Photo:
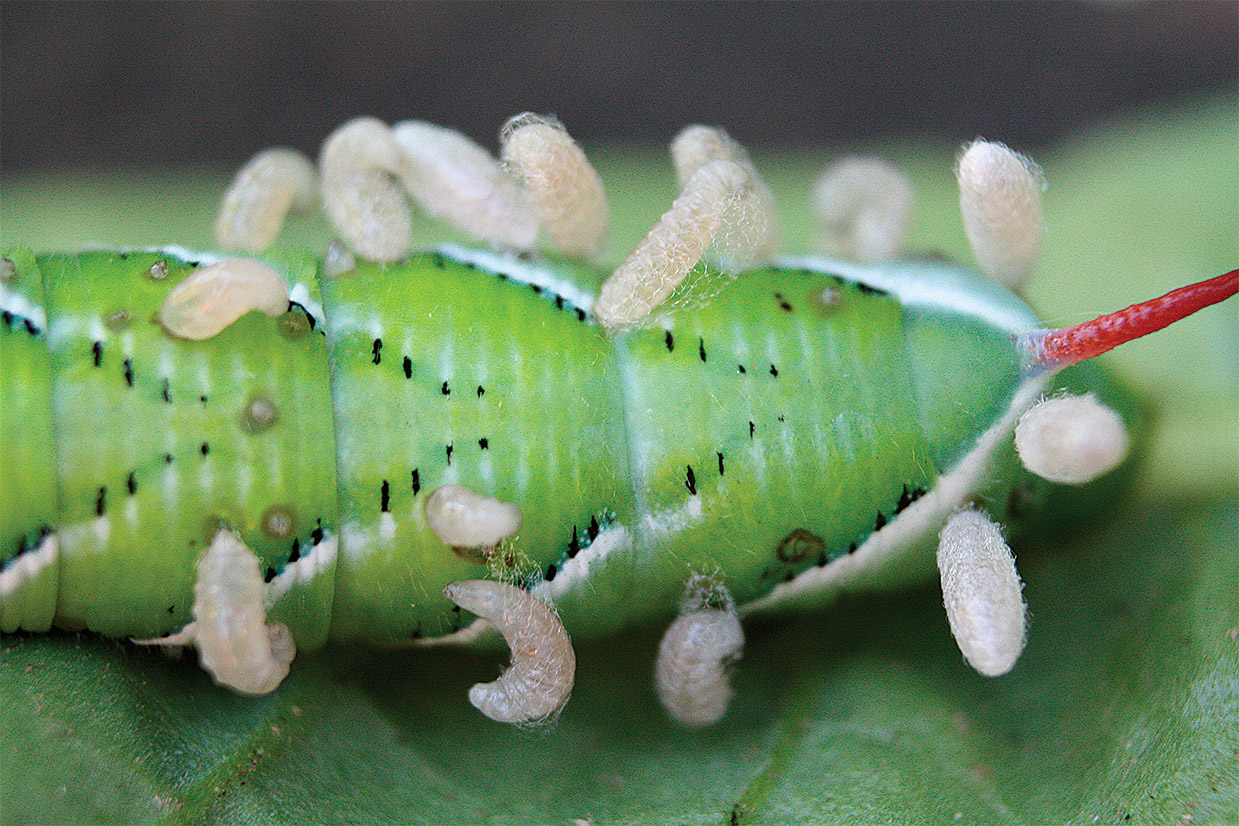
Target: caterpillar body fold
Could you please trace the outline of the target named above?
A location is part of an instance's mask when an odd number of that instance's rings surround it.
[[[498,717],[513,723],[554,717],[572,689],[572,639],[675,619],[687,583],[704,573],[726,593],[737,617],[822,606],[844,592],[898,587],[933,575],[940,533],[959,512],[983,511],[1011,532],[1044,518],[1045,508],[1081,500],[1024,468],[1021,457],[1040,448],[1012,440],[1020,419],[1044,397],[1087,393],[1138,437],[1140,411],[1103,372],[1081,361],[1237,291],[1237,272],[1075,328],[1046,332],[1025,302],[1000,284],[950,263],[904,259],[861,265],[821,257],[769,258],[768,192],[743,150],[716,131],[692,153],[683,196],[596,298],[594,268],[553,253],[447,246],[409,255],[381,222],[360,232],[391,260],[373,262],[361,248],[320,258],[297,252],[195,253],[176,248],[55,254],[8,249],[0,275],[0,459],[5,487],[0,513],[0,631],[45,631],[53,626],[202,646],[204,665],[225,658],[239,634],[256,646],[240,666],[278,675],[244,680],[212,667],[216,679],[241,690],[271,690],[287,666],[286,635],[302,650],[336,640],[388,646],[500,642],[494,617],[463,613],[450,598],[497,579],[534,601],[497,624],[514,646],[513,670]],[[433,147],[447,179],[503,176],[503,207],[486,205],[489,238],[538,219],[506,209],[581,192],[595,214],[545,232],[593,256],[606,212],[594,174],[542,119],[553,149],[524,151],[519,175],[438,137]],[[948,531],[952,570],[968,570],[968,602],[1023,612],[1019,598],[989,599],[989,575],[969,555],[1005,560],[997,526],[979,547],[966,531]],[[367,119],[367,141],[333,141],[332,147],[380,145],[383,164],[352,155],[343,160],[351,176],[408,174],[400,145]],[[989,652],[985,615],[968,620],[968,659],[1014,663],[1023,637],[1009,634]],[[207,271],[229,285],[223,309],[176,304],[178,285],[202,282]],[[325,167],[323,196],[351,204],[327,214],[377,214],[361,202],[371,183],[334,195],[346,176]],[[256,616],[244,631],[193,632],[223,609]],[[578,170],[584,185],[538,173],[540,155]],[[1037,220],[1008,221],[987,236],[990,249],[1011,232],[1040,232]],[[246,582],[237,605],[219,609],[217,593],[233,580]],[[1093,478],[1122,461],[1127,442],[1102,467],[1057,478]],[[1012,255],[1037,246],[1025,238],[1007,243]],[[529,178],[553,181],[532,194],[521,188]],[[1058,439],[1052,462],[1071,464]]]

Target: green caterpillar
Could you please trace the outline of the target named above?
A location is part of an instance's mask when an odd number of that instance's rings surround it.
[[[743,151],[717,130],[688,129],[673,147],[685,192],[596,297],[586,289],[607,219],[601,184],[558,124],[522,115],[505,128],[504,167],[457,135],[418,123],[402,132],[366,119],[344,126],[324,147],[321,176],[295,155],[266,153],[242,172],[220,215],[221,246],[251,250],[242,255],[159,249],[48,255],[9,249],[0,268],[1,458],[8,492],[0,508],[0,631],[70,628],[196,647],[215,679],[247,694],[274,690],[297,648],[317,648],[331,639],[391,646],[508,641],[514,665],[495,683],[475,686],[470,699],[492,718],[519,723],[553,718],[568,700],[575,664],[570,639],[673,618],[656,666],[659,698],[687,726],[714,723],[728,706],[727,665],[741,654],[743,616],[823,606],[845,591],[899,587],[940,571],[951,626],[968,661],[986,675],[1009,671],[1023,646],[1024,611],[1013,561],[995,521],[1017,530],[1068,499],[1061,486],[1089,483],[1121,464],[1140,413],[1102,372],[1078,362],[1235,293],[1236,272],[1078,327],[1048,332],[1014,292],[947,262],[895,259],[907,196],[891,169],[864,163],[839,170],[822,188],[839,247],[874,264],[773,257],[769,195]],[[1032,267],[1040,231],[1035,171],[1005,147],[978,143],[960,160],[965,221],[982,267],[1018,279]],[[345,243],[324,257],[267,250],[288,209],[318,194]],[[404,192],[498,248],[408,252]],[[533,255],[539,237],[557,252]]]

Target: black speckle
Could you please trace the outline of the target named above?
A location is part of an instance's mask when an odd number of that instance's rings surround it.
[[[600,528],[596,517],[591,517],[591,521],[588,530],[588,535],[591,543],[597,538]]]
[[[557,566],[552,563],[547,568],[545,576],[545,580],[549,582],[555,578],[557,571]]]
[[[792,306],[781,293],[776,292],[774,296],[781,309],[786,312],[792,312],[793,308]]]
[[[586,313],[584,309],[578,307],[575,309],[578,321],[582,321],[582,322],[586,320]]]
[[[97,368],[101,366],[102,360],[103,345],[101,341],[94,341],[91,349],[93,357],[93,366]]]
[[[324,532],[321,525],[321,520],[318,520],[316,527],[311,533],[312,542],[316,545],[322,542],[324,538]]]
[[[752,420],[748,422],[749,436],[751,440],[754,438],[755,428],[755,424]]]
[[[199,398],[200,403],[204,406],[206,406],[208,402],[208,397],[205,395],[200,395]]]
[[[131,359],[127,358],[123,360],[123,374],[128,387],[133,387],[134,381],[134,373]]]
[[[703,339],[699,337],[699,358],[703,363],[707,361],[707,357]]]
[[[413,495],[416,496],[420,491],[421,487],[419,470],[415,468],[411,473],[411,484]]]
[[[919,486],[909,489],[907,485],[904,485],[900,498],[895,508],[895,514],[899,514],[910,505],[926,493],[925,489]]]
[[[129,495],[135,495],[137,486],[136,481],[135,472],[131,471],[128,475],[126,481],[126,487]]]
[[[173,462],[173,455],[170,453],[165,453],[163,458],[165,463],[169,465]]]
[[[717,458],[718,470],[720,476],[724,476],[724,454],[720,452],[716,453]]]
[[[479,399],[485,394],[485,390],[483,386],[479,385],[476,390],[476,394]]]
[[[858,548],[858,544],[854,542],[850,543],[846,551],[848,555],[855,553]]]
[[[161,382],[161,398],[164,403],[171,403],[169,380],[165,377]]]
[[[372,351],[372,363],[375,365],[379,365],[381,361],[381,356],[382,342],[381,338],[376,338],[373,340]]]
[[[446,460],[449,467],[451,464],[451,459],[452,453],[454,448],[452,443],[450,443],[445,446],[445,452]]]
[[[879,531],[887,524],[887,520],[886,516],[879,512],[875,519],[875,525],[874,532]]]
[[[208,455],[210,451],[209,443],[203,442],[199,447],[200,452],[204,457]]]
[[[574,558],[579,552],[581,548],[578,535],[577,527],[574,525],[571,539],[568,546],[567,554],[570,559]]]
[[[380,495],[380,513],[386,513],[390,512],[390,487],[387,480],[383,480],[381,484]]]
[[[695,475],[691,465],[687,467],[686,478],[685,483],[690,495],[696,495],[697,492]]]
[[[450,390],[448,381],[444,380],[441,386],[441,394],[446,397],[446,396],[450,396],[451,391]]]
[[[438,269],[444,269],[446,266],[446,262],[441,253],[431,253],[430,258],[431,264]]]
[[[288,563],[296,563],[300,558],[300,539],[294,538],[291,548],[288,560]]]
[[[269,583],[276,577],[276,572],[272,567],[268,567],[265,572],[264,577],[264,582]]]
[[[487,438],[483,437],[478,440],[479,448],[483,450],[487,450],[489,446],[489,442]]]
[[[668,352],[672,352],[674,349],[674,337],[670,330],[665,331],[664,343]]]
[[[106,487],[100,487],[98,490],[95,505],[95,512],[97,517],[102,517],[106,511]]]
[[[738,373],[741,374],[746,374],[746,370],[743,364],[739,364],[737,365]]]
[[[777,367],[771,363],[769,372],[773,377],[777,378],[779,374]]]
[[[175,614],[175,605],[169,605],[167,609],[168,614],[171,615]]]
[[[406,355],[403,360],[403,371],[406,379],[411,379],[412,375],[412,359]]]
[[[542,292],[542,286],[532,283],[528,284],[534,293],[540,295]]]

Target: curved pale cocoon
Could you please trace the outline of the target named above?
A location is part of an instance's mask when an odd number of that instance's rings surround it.
[[[518,531],[522,521],[520,509],[517,505],[481,495],[463,486],[445,485],[438,488],[428,497],[425,507],[427,522],[431,529],[444,543],[455,547],[470,548],[492,547]]]
[[[541,228],[549,242],[564,256],[591,261],[600,254],[609,229],[609,209],[601,180],[581,149],[556,120],[525,112],[509,120],[501,131],[501,161],[523,181],[531,195]]]
[[[850,260],[871,264],[893,259],[900,253],[910,227],[914,203],[914,190],[908,177],[895,165],[876,157],[848,156],[827,167],[816,180],[811,196],[811,205],[819,226],[819,235],[814,244],[820,251]]]
[[[266,625],[265,618],[263,578],[257,556],[232,531],[220,529],[198,565],[193,610],[194,642],[200,653],[200,662],[217,682],[243,694],[258,695],[272,692],[287,675],[296,647],[287,628],[280,624]]]
[[[1039,402],[1023,414],[1015,430],[1015,443],[1020,460],[1027,470],[1051,482],[1074,485],[1087,483],[1113,470],[1126,458],[1130,443],[1126,427],[1119,413],[1099,402],[1092,394],[1063,396]]]
[[[324,143],[320,158],[322,201],[327,217],[350,249],[366,259],[383,262],[395,261],[407,257],[411,242],[411,215],[407,197],[396,178],[404,172],[403,155],[388,126],[375,118],[363,117],[348,122],[332,133]]]
[[[177,285],[168,295],[159,312],[159,322],[170,333],[184,339],[201,340],[213,337],[248,312],[258,310],[273,318],[280,316],[288,309],[289,295],[287,283],[279,273],[264,263],[251,259],[224,259],[196,270]]]
[[[664,301],[685,278],[737,207],[746,201],[752,179],[748,171],[734,161],[718,160],[706,163],[692,174],[683,192],[623,263],[613,273],[603,285],[594,308],[594,315],[604,327],[613,330],[637,324]]]
[[[470,690],[469,699],[483,714],[499,722],[522,724],[547,722],[559,713],[567,702],[574,683],[575,655],[569,638],[561,622],[552,609],[527,592],[506,583],[484,580],[452,582],[443,592],[452,602],[494,624],[511,649],[511,665],[496,682],[475,684]]]
[[[258,153],[237,173],[222,201],[215,228],[216,239],[222,249],[261,252],[271,247],[283,226],[287,215],[292,211],[302,212],[312,210],[319,202],[319,182],[313,163],[301,153],[291,149],[273,148]]]
[[[524,250],[534,248],[538,229],[537,216],[529,195],[512,175],[486,150],[459,132],[420,121],[404,121],[393,126],[393,135],[404,158],[404,170],[400,178],[408,193],[426,212],[479,239],[499,246]]]
[[[983,676],[996,677],[1011,671],[1025,644],[1025,606],[1021,595],[1022,585],[1015,567],[1015,560],[997,525],[981,512],[966,510],[954,514],[940,533],[937,560],[946,611],[952,633],[967,662]]]
[[[671,143],[671,154],[681,188],[686,189],[693,174],[704,165],[717,160],[729,160],[741,166],[750,176],[750,183],[725,216],[719,232],[713,240],[715,255],[723,269],[732,272],[739,271],[774,254],[777,240],[777,218],[773,191],[757,170],[744,147],[732,139],[724,130],[695,124],[682,130]]]
[[[694,577],[688,584],[686,597],[681,607],[681,615],[671,624],[661,640],[655,671],[655,688],[661,704],[674,720],[687,727],[704,727],[718,722],[726,712],[733,695],[730,685],[729,667],[742,655],[744,635],[731,597],[723,587],[712,581],[703,584],[702,578]]]
[[[979,266],[994,279],[1010,287],[1017,287],[1026,281],[1037,263],[1043,232],[1041,194],[1044,188],[1044,177],[1039,167],[1031,160],[1000,143],[978,140],[965,147],[958,159],[957,167],[961,212],[966,233]]]

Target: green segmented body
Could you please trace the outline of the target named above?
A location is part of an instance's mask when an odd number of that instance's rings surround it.
[[[1009,445],[976,456],[977,441],[1020,400],[1048,388],[1022,379],[1013,334],[1038,324],[1018,297],[947,264],[911,263],[870,270],[814,260],[743,274],[706,303],[662,312],[648,328],[612,337],[591,320],[589,295],[576,288],[569,268],[446,249],[386,268],[371,263],[322,282],[317,261],[294,253],[264,256],[293,284],[291,309],[278,320],[251,313],[206,342],[175,340],[153,319],[169,290],[196,265],[174,251],[37,256],[13,250],[0,333],[4,499],[0,541],[5,563],[1,629],[85,628],[116,636],[155,637],[190,621],[195,564],[219,525],[234,527],[266,568],[272,620],[287,624],[300,647],[317,647],[329,637],[393,644],[450,634],[469,624],[442,594],[449,582],[486,576],[510,578],[553,600],[574,637],[670,615],[693,573],[716,575],[744,610],[825,602],[843,589],[900,585],[933,570],[932,526],[904,518],[973,457],[967,489],[931,507],[954,508],[969,496],[985,500],[996,517],[1017,520],[1050,486],[1017,468]],[[519,534],[491,561],[449,548],[426,526],[424,500],[445,483],[518,504],[525,518]],[[1100,373],[1080,366],[1060,378],[1098,384]]]

